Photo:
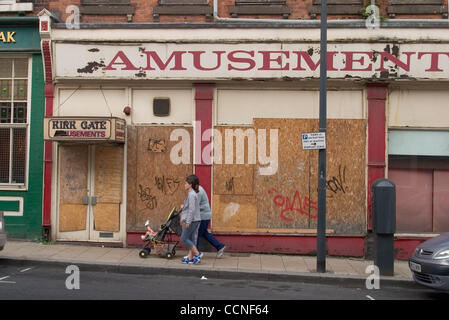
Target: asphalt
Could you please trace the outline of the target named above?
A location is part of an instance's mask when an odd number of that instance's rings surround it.
[[[121,248],[101,247],[89,245],[52,243],[48,244],[25,241],[9,240],[0,254],[0,264],[27,265],[31,264],[40,265],[76,265],[82,270],[111,272],[133,274],[156,274],[228,279],[247,279],[277,281],[293,281],[309,283],[354,285],[354,286],[365,287],[368,277],[373,274],[366,268],[375,263],[371,260],[353,258],[326,256],[326,273],[316,273],[316,256],[311,256],[225,252],[222,258],[216,258],[216,252],[205,252],[200,264],[196,265],[187,265],[180,262],[186,251],[178,251],[173,259],[168,259],[152,251],[147,258],[138,257],[140,249],[132,248]],[[421,287],[414,282],[407,261],[394,260],[394,276],[380,276],[380,286]]]

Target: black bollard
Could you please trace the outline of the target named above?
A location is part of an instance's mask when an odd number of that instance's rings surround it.
[[[396,227],[396,197],[395,184],[391,181],[387,179],[377,179],[372,186],[372,194],[373,230],[375,233],[375,264],[379,269],[380,275],[389,276],[394,276],[394,235]]]

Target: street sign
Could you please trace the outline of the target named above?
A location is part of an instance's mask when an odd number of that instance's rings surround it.
[[[326,149],[326,141],[325,132],[318,132],[316,133],[303,133],[302,136],[302,146],[303,150],[324,149]]]

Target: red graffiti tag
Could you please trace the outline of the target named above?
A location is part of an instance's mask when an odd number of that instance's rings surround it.
[[[285,213],[292,212],[297,212],[303,215],[307,215],[312,219],[316,219],[318,214],[312,214],[308,211],[318,211],[317,202],[311,201],[309,197],[305,196],[302,200],[300,192],[297,189],[292,199],[279,193],[275,188],[270,189],[272,190],[268,190],[268,193],[271,194],[275,193],[273,200],[274,205],[283,208],[280,214],[281,219],[287,222],[293,221],[293,219],[287,217]]]

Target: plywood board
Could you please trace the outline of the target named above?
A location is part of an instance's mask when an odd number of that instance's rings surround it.
[[[127,195],[126,218],[126,226],[136,226],[136,196],[137,192],[136,190],[137,168],[137,127],[133,126],[127,126],[127,174],[126,189]]]
[[[277,160],[275,174],[263,175],[259,169],[267,165],[259,162],[253,169],[253,193],[257,210],[253,221],[246,221],[242,226],[230,223],[215,222],[214,230],[233,232],[255,230],[254,232],[269,232],[278,233],[283,229],[285,234],[300,230],[312,230],[316,228],[318,212],[318,194],[317,190],[318,176],[317,170],[318,162],[318,150],[302,150],[301,133],[318,132],[318,119],[254,119],[254,130],[266,130],[266,154],[270,156],[270,129],[277,130],[278,148]],[[366,198],[365,194],[366,166],[366,120],[342,119],[330,119],[328,121],[327,142],[327,227],[337,234],[359,234],[364,232],[366,224]],[[218,195],[226,194],[227,180],[238,173],[237,168],[231,167],[224,169],[214,165],[214,206],[218,206],[214,213],[220,219],[224,214],[224,207],[230,203],[239,203],[245,199],[244,195],[234,194],[233,198],[224,203]],[[252,185],[247,180],[246,185]],[[245,225],[252,225],[248,229]]]
[[[219,195],[253,195],[254,169],[254,165],[225,165],[215,165],[213,171],[214,169],[213,178],[214,183],[213,186],[213,193]]]
[[[236,138],[232,138],[232,146],[228,144],[229,148],[232,149],[232,161],[227,161],[226,156],[226,132],[232,130],[232,134],[240,130],[243,132],[248,129],[252,130],[252,128],[244,127],[237,127],[222,126],[218,127],[215,127],[216,131],[214,135],[214,146],[216,149],[213,154],[218,156],[214,159],[213,176],[213,193],[219,195],[252,195],[254,191],[253,188],[253,177],[254,173],[255,161],[252,163],[248,158],[249,142],[247,137],[242,142],[238,142]],[[237,159],[237,154],[243,155],[243,164],[238,164]],[[257,139],[255,141],[251,150],[255,155]],[[238,148],[238,143],[242,143],[242,148],[243,152]],[[215,143],[216,139],[220,139],[220,143]]]
[[[311,119],[254,119],[254,126],[257,130],[266,129],[266,155],[271,153],[270,141],[276,137],[270,135],[270,129],[277,130],[278,134],[278,140],[277,171],[271,175],[261,175],[257,167],[255,174],[255,191],[258,207],[258,228],[309,229],[310,219],[316,219],[316,204],[310,196],[310,179],[309,172],[310,168],[309,157],[309,151],[302,150],[301,139],[301,132],[311,132]],[[258,167],[264,167],[261,163]]]
[[[80,204],[60,204],[59,209],[59,232],[79,231],[86,230],[87,206]]]
[[[128,181],[128,188],[135,193],[127,195],[135,202],[135,213],[129,212],[127,214],[134,214],[136,218],[130,218],[126,221],[134,223],[126,226],[128,230],[143,230],[145,221],[149,218],[151,226],[154,230],[158,230],[161,224],[165,223],[169,213],[173,207],[179,207],[184,201],[186,194],[184,187],[185,178],[189,175],[193,173],[193,150],[192,127],[166,126],[144,126],[136,128],[136,155],[135,160],[128,158],[128,166],[136,166],[136,178],[132,181]],[[177,164],[173,162],[170,156],[171,152],[174,147],[179,146],[180,140],[174,141],[170,141],[170,134],[177,129],[182,129],[184,133],[188,134],[187,140],[187,145],[191,150],[186,150],[189,162],[188,164],[181,163]],[[155,140],[164,141],[166,148],[162,151],[155,152],[151,147],[151,142]]]
[[[59,166],[60,200],[60,204],[81,204],[83,196],[87,196],[88,176],[88,145],[59,145]]]
[[[344,119],[330,119],[327,123],[327,149],[326,154],[327,160],[326,179],[327,183],[326,196],[326,226],[334,229],[337,234],[359,234],[363,233],[366,227],[366,124],[365,120]],[[318,196],[317,188],[318,184],[318,152],[311,153],[311,197],[316,200]],[[316,227],[316,220],[311,222],[311,227]],[[319,130],[316,125],[315,130]]]
[[[94,208],[94,229],[97,231],[120,232],[120,204],[114,203],[98,203]]]
[[[215,231],[224,231],[235,230],[235,232],[248,229],[256,231],[257,227],[257,209],[256,198],[253,196],[247,196],[217,195],[213,195],[213,206],[212,229]]]
[[[121,203],[122,199],[123,164],[123,146],[99,146],[95,146],[95,182],[94,191],[97,198],[97,203]]]

